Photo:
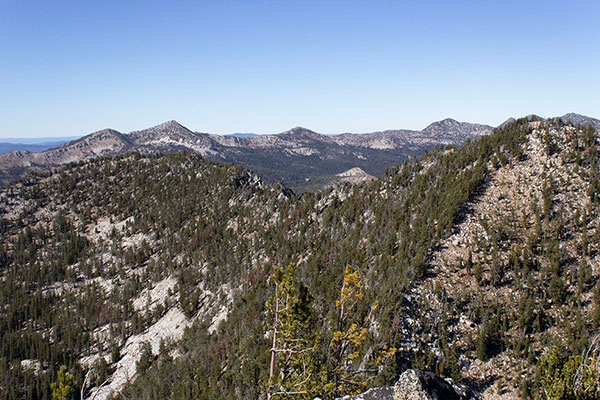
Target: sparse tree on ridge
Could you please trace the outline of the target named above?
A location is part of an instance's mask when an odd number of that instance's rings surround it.
[[[306,399],[312,398],[313,391],[317,390],[318,384],[318,377],[315,356],[317,348],[317,338],[310,328],[313,316],[310,296],[306,287],[294,281],[294,267],[290,266],[286,269],[279,267],[274,268],[273,279],[275,283],[275,292],[267,304],[267,311],[272,322],[268,328],[272,339],[271,354],[267,387],[267,400],[290,398]]]
[[[354,271],[349,264],[345,269],[343,281],[338,300],[336,301],[337,317],[337,330],[333,332],[330,348],[330,360],[332,364],[333,382],[326,385],[325,392],[331,391],[335,397],[359,393],[365,389],[369,375],[375,374],[382,363],[395,354],[396,349],[385,346],[373,352],[368,358],[374,362],[363,362],[368,360],[360,360],[362,347],[369,334],[367,327],[371,321],[378,304],[377,300],[373,305],[369,313],[362,322],[356,322],[351,316],[360,303],[364,300],[363,283],[358,271]]]

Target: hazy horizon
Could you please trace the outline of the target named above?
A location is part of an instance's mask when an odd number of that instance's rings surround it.
[[[300,125],[322,133],[369,132],[391,129],[422,129],[430,123],[447,118],[496,126],[511,116],[534,114],[556,116],[571,112],[593,116],[600,108],[600,55],[593,50],[600,41],[600,2],[590,1],[471,2],[420,1],[394,2],[324,1],[280,2],[270,1],[201,3],[191,2],[168,4],[157,2],[97,3],[65,2],[5,2],[0,8],[0,51],[7,56],[0,65],[3,90],[0,96],[0,138],[81,136],[109,127],[126,133],[174,119],[193,130],[221,134],[240,132],[275,133]]]
[[[259,136],[280,134],[290,130],[296,127],[301,127],[322,134],[332,136],[344,134],[365,134],[388,130],[409,130],[420,131],[433,123],[441,121],[448,118],[457,120],[451,117],[447,117],[440,120],[432,121],[426,125],[417,129],[402,127],[391,127],[376,131],[362,132],[353,131],[337,132],[320,132],[308,126],[295,125],[278,132],[240,132],[222,133],[208,132],[196,129],[178,121],[175,121],[195,133],[203,133],[214,134],[222,136],[245,135],[254,135]],[[28,144],[49,142],[62,141],[70,141],[75,140],[104,129],[114,129],[124,134],[128,134],[132,132],[146,129],[163,124],[169,121],[164,121],[147,127],[140,127],[131,131],[125,132],[119,130],[111,127],[106,127],[78,135],[70,136],[48,136],[26,137],[4,137],[0,136],[0,143],[23,144]],[[506,118],[498,124],[494,125],[479,121],[457,121],[460,122],[487,125],[496,127],[511,118],[518,118],[525,117],[529,115],[511,116]],[[550,115],[544,116],[534,113],[533,114],[543,118],[549,118],[560,117],[574,111],[563,113],[559,115]],[[593,115],[586,115],[575,112],[575,113],[596,119],[600,119]]]

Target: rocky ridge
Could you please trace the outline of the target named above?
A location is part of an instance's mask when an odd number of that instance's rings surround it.
[[[461,144],[468,139],[489,133],[493,127],[482,125],[463,123],[448,119],[431,125],[422,131],[399,130],[362,134],[323,135],[302,127],[297,127],[277,135],[235,136],[225,136],[194,132],[174,121],[169,121],[151,128],[126,134],[109,129],[97,132],[75,141],[39,153],[17,152],[0,155],[0,180],[5,182],[32,170],[41,171],[98,156],[112,156],[134,151],[144,154],[192,151],[212,160],[238,163],[256,172],[267,182],[279,181],[302,191],[308,188],[321,188],[337,174],[354,167],[361,168],[371,175],[380,176],[386,168],[407,158],[420,155],[423,151],[442,144]]]
[[[346,184],[354,185],[363,183],[367,183],[372,181],[377,178],[367,173],[360,168],[356,167],[335,175],[337,176],[335,178],[328,186],[328,187],[341,185]]]
[[[458,315],[448,323],[448,334],[458,339],[454,345],[461,349],[462,377],[471,382],[478,382],[484,399],[502,398],[519,399],[522,379],[535,375],[535,369],[511,350],[498,348],[489,361],[481,361],[473,352],[473,339],[482,333],[481,315],[473,311],[478,308],[491,309],[500,305],[503,310],[525,310],[529,301],[538,303],[538,309],[520,322],[520,327],[509,330],[505,340],[518,343],[526,338],[528,345],[522,352],[540,354],[547,350],[544,343],[547,338],[542,333],[526,334],[537,317],[565,323],[552,331],[553,338],[566,346],[571,327],[578,324],[577,315],[566,311],[564,296],[579,297],[585,311],[591,315],[596,307],[590,293],[584,291],[600,274],[600,250],[593,238],[600,228],[597,218],[598,209],[594,202],[592,172],[582,166],[578,153],[584,151],[584,141],[578,128],[544,121],[530,122],[532,131],[523,145],[520,159],[494,159],[487,164],[489,175],[479,192],[464,207],[451,235],[440,243],[431,254],[426,278],[412,289],[405,299],[406,310],[416,310],[438,325],[443,322],[442,309]],[[417,350],[414,346],[426,331],[416,315],[406,320],[407,349]],[[556,289],[555,298],[544,299],[540,292],[540,285]],[[541,240],[555,235],[555,250],[538,246]],[[559,266],[565,280],[551,280]],[[442,349],[436,346],[432,351],[442,354]],[[531,263],[523,273],[522,264]],[[417,334],[409,340],[410,332]],[[461,310],[454,309],[461,303]]]
[[[407,130],[389,130],[380,132],[357,134],[323,135],[302,127],[296,127],[283,133],[272,135],[259,135],[225,136],[194,132],[174,121],[169,121],[151,128],[124,134],[111,129],[106,129],[52,149],[36,153],[22,151],[0,154],[0,183],[16,178],[29,171],[47,171],[48,169],[98,156],[112,156],[134,151],[144,154],[193,151],[210,160],[238,163],[256,172],[266,182],[281,182],[299,191],[323,189],[338,174],[355,166],[374,176],[381,176],[386,168],[440,145],[459,145],[491,132],[492,126],[460,122],[449,118],[431,124],[421,131]],[[584,125],[589,124],[598,129],[600,125],[600,120],[571,113],[560,118]],[[501,127],[512,120],[508,119]]]
[[[265,381],[270,321],[265,310],[273,285],[270,275],[273,265],[296,265],[296,279],[309,290],[314,306],[315,329],[325,338],[321,352],[313,354],[326,369],[328,342],[344,265],[354,265],[365,285],[365,300],[380,302],[377,308],[368,303],[354,315],[355,321],[371,320],[365,333],[368,341],[358,356],[362,369],[378,346],[388,344],[397,350],[395,361],[376,369],[378,375],[365,383],[390,383],[407,368],[427,369],[462,382],[480,393],[483,399],[517,399],[524,393],[541,392],[538,374],[543,356],[555,345],[567,354],[580,354],[588,335],[600,325],[598,292],[599,171],[597,134],[558,120],[530,120],[520,120],[460,148],[440,148],[417,160],[389,169],[384,177],[364,185],[334,187],[320,193],[292,196],[280,185],[266,186],[253,174],[237,166],[212,163],[192,154],[95,158],[50,175],[32,175],[0,191],[0,226],[2,230],[0,296],[6,318],[0,319],[0,329],[13,346],[1,348],[39,380],[35,387],[11,383],[9,387],[42,388],[63,360],[58,355],[68,354],[72,371],[91,371],[98,376],[86,393],[122,392],[123,397],[165,398],[184,391],[194,398],[258,398]],[[10,382],[16,374],[0,367],[0,382]],[[389,387],[369,393],[390,393]]]
[[[445,379],[430,372],[411,369],[409,369],[402,373],[394,386],[380,387],[371,389],[364,393],[357,395],[344,396],[341,400],[474,400],[478,398],[475,393],[466,386],[456,383],[450,378]]]
[[[214,262],[208,258],[195,260],[189,282],[182,278],[178,266],[190,263],[181,253],[173,253],[162,233],[171,231],[170,238],[178,237],[196,248],[214,232],[221,229],[251,236],[255,222],[248,221],[249,209],[255,214],[259,208],[272,209],[269,203],[284,200],[290,193],[283,188],[266,188],[257,176],[237,166],[213,164],[189,152],[160,157],[129,155],[114,159],[99,158],[69,167],[60,174],[29,177],[0,192],[0,219],[4,235],[0,244],[0,261],[4,263],[4,250],[14,251],[13,242],[19,234],[16,224],[26,221],[33,229],[47,231],[51,237],[36,242],[18,270],[9,269],[3,263],[0,272],[0,295],[4,304],[0,311],[4,318],[7,309],[17,309],[28,296],[36,295],[45,300],[75,298],[93,305],[94,311],[83,321],[80,316],[71,314],[72,303],[56,307],[48,303],[45,313],[53,323],[36,321],[36,331],[53,342],[60,342],[65,335],[85,336],[87,342],[85,352],[73,345],[62,351],[77,353],[77,364],[93,373],[82,389],[86,398],[107,399],[115,395],[140,372],[140,362],[146,351],[148,357],[157,357],[165,344],[175,343],[196,320],[205,321],[208,332],[214,332],[229,312],[234,291],[226,279],[217,279],[211,284],[197,278],[214,270]],[[33,351],[28,357],[20,356],[23,367],[39,376],[48,376],[52,368],[39,351]],[[44,278],[37,289],[30,288],[24,270],[35,268],[53,268],[57,271]],[[169,208],[172,216],[151,216],[163,221],[159,230],[146,225],[153,209],[160,210],[163,202],[184,202]],[[63,259],[49,250],[50,242],[61,248],[71,245],[78,258]],[[164,221],[173,221],[192,203],[196,210],[191,219],[185,218],[170,229]],[[7,279],[24,288],[23,297],[8,300]],[[185,232],[197,223],[208,228],[204,234],[189,238]],[[73,320],[65,330],[54,318],[63,313]],[[32,198],[28,190],[29,185],[42,190]],[[189,186],[196,181],[197,187],[177,194],[173,192]],[[64,239],[58,232],[57,224],[70,233]],[[109,180],[99,181],[100,167]],[[254,263],[261,263],[261,253],[256,251]],[[219,211],[213,207],[212,200],[222,203]],[[229,209],[237,216],[225,218]],[[169,350],[170,357],[179,357],[177,352]],[[15,272],[21,279],[10,278]]]

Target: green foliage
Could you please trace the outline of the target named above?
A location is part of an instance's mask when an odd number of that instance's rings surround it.
[[[69,374],[65,365],[62,365],[58,372],[58,382],[52,383],[51,387],[53,400],[71,400],[75,392],[73,384],[73,375]]]
[[[318,339],[314,323],[314,318],[310,295],[306,287],[296,281],[295,269],[292,265],[285,269],[275,266],[272,277],[275,284],[275,293],[269,300],[266,307],[269,322],[267,326],[272,339],[270,371],[266,389],[268,399],[283,399],[291,397],[301,399],[312,399],[320,392],[322,385],[321,375],[318,368]]]
[[[116,342],[112,342],[110,345],[111,362],[114,363],[118,362],[120,360],[121,356],[119,347],[117,343]]]
[[[208,162],[190,154],[101,158],[69,166],[53,176],[30,176],[2,192],[8,202],[0,204],[0,381],[11,389],[5,398],[49,398],[54,372],[36,374],[19,368],[20,360],[35,359],[56,369],[59,364],[69,365],[75,387],[82,382],[76,363],[95,343],[92,333],[99,328],[108,329],[112,363],[120,359],[119,346],[132,334],[142,332],[171,308],[179,306],[187,316],[197,318],[178,344],[165,344],[157,357],[146,351],[136,381],[122,391],[125,398],[221,399],[265,397],[269,382],[270,347],[275,303],[286,304],[279,315],[279,348],[291,349],[294,343],[313,357],[278,357],[270,383],[288,392],[309,375],[301,391],[326,397],[355,392],[376,384],[391,384],[403,368],[417,365],[460,379],[458,355],[473,350],[484,360],[507,350],[531,365],[550,333],[563,332],[566,348],[576,353],[600,317],[599,296],[591,296],[595,277],[589,264],[567,257],[561,246],[573,234],[578,235],[583,259],[595,258],[599,199],[598,162],[595,133],[575,133],[566,147],[577,150],[563,159],[578,166],[578,178],[590,183],[590,206],[578,207],[579,215],[571,219],[558,200],[565,185],[547,173],[541,199],[531,199],[533,213],[480,221],[485,233],[477,237],[462,269],[479,284],[479,293],[453,293],[442,286],[436,291],[443,308],[440,320],[433,321],[407,304],[408,292],[430,276],[429,262],[440,241],[448,238],[482,192],[495,169],[525,160],[523,145],[531,131],[530,120],[519,120],[460,148],[446,146],[387,170],[383,178],[368,184],[294,196],[281,185],[261,186],[254,184],[252,175],[239,166]],[[404,330],[409,317],[439,344],[439,353],[422,344],[418,355],[392,350],[405,344]],[[164,304],[148,304],[148,310],[136,311],[131,300],[167,276],[177,280]],[[448,328],[462,314],[478,325],[470,341]],[[227,319],[208,333],[213,314],[199,312],[212,306],[230,309]],[[510,290],[515,300],[488,300],[480,293]],[[536,382],[525,382],[523,392],[536,393]],[[181,356],[172,360],[165,348],[173,346]],[[102,220],[112,227],[106,234],[99,231]],[[270,265],[294,265],[283,270],[271,271]],[[9,202],[27,205],[20,214]],[[564,146],[554,137],[547,144]],[[144,238],[131,246],[133,236]],[[361,266],[348,272],[346,265]]]
[[[502,314],[498,308],[493,316],[484,322],[482,326],[479,330],[479,333],[476,340],[476,352],[479,359],[485,361],[499,353],[504,349],[504,326],[502,318]]]
[[[136,374],[142,374],[149,368],[152,363],[154,357],[153,356],[151,347],[148,342],[144,342],[141,346],[140,353],[142,354],[136,364]]]
[[[332,379],[323,389],[325,393],[338,397],[343,395],[359,393],[364,390],[369,376],[378,372],[378,367],[395,354],[396,350],[385,345],[380,349],[375,350],[374,362],[364,366],[360,356],[363,351],[363,346],[369,334],[367,327],[371,321],[372,316],[378,306],[377,300],[362,321],[353,316],[360,304],[364,299],[363,287],[364,283],[357,271],[353,271],[349,264],[344,271],[343,280],[338,299],[336,300],[337,328],[333,333],[329,348],[329,358],[331,365],[331,371]]]
[[[581,362],[580,357],[576,356],[567,357],[560,354],[556,345],[551,350],[542,355],[537,366],[536,377],[537,382],[540,388],[540,394],[543,399],[554,400],[592,400],[597,398],[597,384],[595,376],[590,373],[584,378],[587,384],[593,386],[586,389],[582,387],[575,391],[574,384],[574,379],[576,371]]]
[[[103,384],[111,375],[112,369],[107,362],[104,357],[100,357],[93,365],[94,375],[94,382],[93,382],[95,386],[99,386]]]

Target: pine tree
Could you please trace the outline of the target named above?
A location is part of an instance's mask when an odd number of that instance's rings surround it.
[[[310,296],[305,286],[295,281],[295,268],[291,266],[286,269],[274,267],[273,279],[275,283],[275,292],[267,304],[267,311],[270,316],[271,323],[269,330],[272,337],[271,357],[269,369],[269,379],[267,385],[267,399],[271,400],[292,398],[303,399],[313,398],[320,385],[316,362],[316,354],[318,339],[311,327],[313,320],[313,313]]]
[[[369,334],[367,327],[378,304],[376,300],[369,313],[361,322],[356,322],[353,316],[359,304],[364,299],[363,288],[363,283],[357,271],[352,272],[352,268],[349,264],[345,269],[344,277],[338,300],[336,301],[337,317],[337,330],[333,332],[330,348],[330,360],[333,364],[332,368],[333,382],[324,388],[326,392],[332,392],[335,398],[343,395],[359,393],[365,389],[369,375],[377,373],[380,365],[396,353],[396,349],[384,346],[371,354],[370,359],[372,363],[363,363],[360,358],[362,347]]]
[[[56,382],[51,384],[52,396],[52,400],[71,400],[75,391],[73,384],[73,375],[67,372],[67,367],[64,365],[62,365],[59,370],[58,375],[58,382]]]

